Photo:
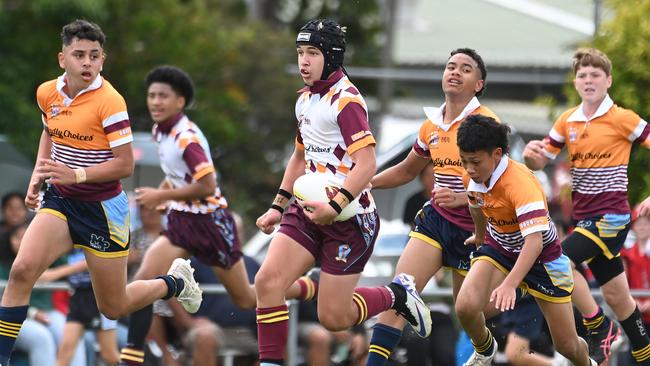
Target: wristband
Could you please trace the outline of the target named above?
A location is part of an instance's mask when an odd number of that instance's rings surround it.
[[[87,179],[86,172],[84,168],[77,168],[73,170],[75,174],[75,183],[79,184],[80,183],[84,183]]]
[[[289,200],[294,196],[291,193],[281,188],[278,190],[278,194],[284,197],[288,200]]]
[[[348,202],[352,202],[354,200],[354,196],[347,190],[345,188],[341,187],[339,190],[339,192],[343,194],[348,200]]]
[[[342,208],[337,202],[332,199],[329,201],[329,205],[339,214],[342,212]]]
[[[284,210],[285,209],[280,206],[276,204],[272,204],[270,208],[273,209],[277,210],[278,211],[282,214],[283,214]]]

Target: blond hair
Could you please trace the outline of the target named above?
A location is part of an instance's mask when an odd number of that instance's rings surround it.
[[[573,57],[572,64],[574,75],[580,67],[590,66],[601,69],[605,72],[607,76],[611,75],[612,64],[607,55],[601,51],[597,49],[593,48],[579,48],[575,53]]]

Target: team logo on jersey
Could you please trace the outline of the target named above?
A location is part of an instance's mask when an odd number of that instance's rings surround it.
[[[577,128],[573,127],[572,126],[569,130],[569,141],[571,142],[575,142],[577,139],[578,133]]]
[[[433,131],[435,132],[430,133],[428,141],[429,148],[432,149],[432,148],[436,148],[438,144],[440,139],[437,131]]]
[[[52,104],[51,109],[51,118],[53,118],[57,116],[60,112],[61,111],[61,107],[57,104]]]
[[[347,258],[352,250],[348,244],[342,244],[344,245],[339,245],[338,250],[338,255],[335,259],[340,262],[347,263]]]
[[[300,128],[304,125],[310,125],[311,123],[310,119],[304,116],[305,115],[300,115],[298,118],[298,129],[302,129]]]

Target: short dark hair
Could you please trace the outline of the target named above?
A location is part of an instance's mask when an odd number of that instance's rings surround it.
[[[147,88],[153,83],[158,82],[167,84],[178,94],[185,98],[185,107],[191,105],[194,97],[194,86],[191,77],[183,70],[177,67],[169,65],[162,65],[151,70],[146,77],[145,84]]]
[[[498,123],[494,118],[478,114],[467,117],[461,124],[457,132],[457,144],[460,150],[464,152],[473,152],[484,151],[491,152],[497,148],[501,148],[504,154],[508,153],[509,149],[508,135],[510,132],[510,127],[505,124]]]
[[[99,25],[82,19],[78,19],[64,26],[60,35],[63,45],[66,46],[70,45],[74,38],[85,40],[96,41],[103,47],[106,37]]]
[[[22,203],[24,199],[24,195],[22,193],[15,191],[5,194],[2,198],[0,204],[0,209],[3,210],[6,208],[9,203],[9,201],[15,198],[20,200]]]
[[[481,74],[481,78],[484,82],[482,88],[474,95],[478,97],[482,95],[485,89],[487,82],[487,69],[483,60],[481,56],[477,52],[476,50],[469,48],[457,48],[450,53],[450,58],[455,55],[460,53],[461,54],[465,54],[471,58],[477,63],[479,70]]]

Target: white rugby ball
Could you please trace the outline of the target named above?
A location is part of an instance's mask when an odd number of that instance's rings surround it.
[[[332,176],[325,173],[307,173],[297,178],[293,187],[293,191],[297,201],[302,206],[302,201],[312,201],[327,202],[336,195],[340,186],[334,182]],[[357,214],[359,207],[358,196],[349,205],[345,207],[339,215],[335,219],[335,221],[344,221],[349,219]]]

